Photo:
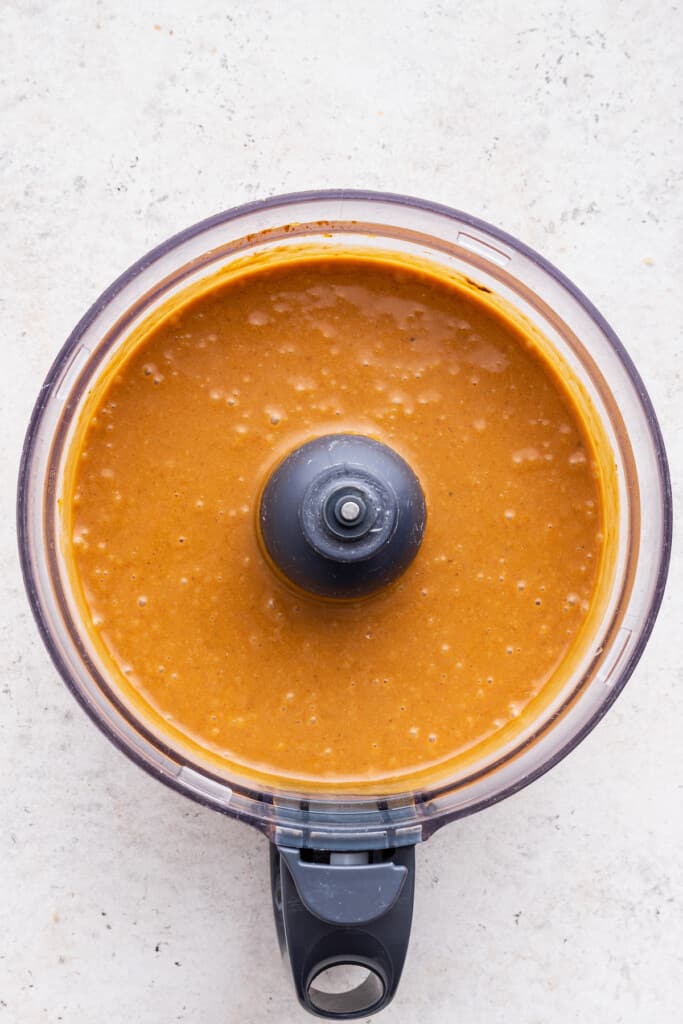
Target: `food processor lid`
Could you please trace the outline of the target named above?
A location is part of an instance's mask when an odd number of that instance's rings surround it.
[[[328,849],[353,848],[362,833],[365,847],[410,844],[451,818],[474,811],[520,788],[556,762],[590,730],[613,701],[638,661],[660,604],[669,560],[671,529],[671,492],[661,435],[649,398],[626,352],[602,317],[577,289],[543,259],[506,234],[458,211],[406,197],[336,190],[280,197],[229,211],[183,232],[148,255],[113,284],[78,325],[51,369],[34,410],[20,469],[18,520],[21,559],[31,603],[48,648],[64,678],[95,721],[121,749],[168,784],[209,805],[255,823],[290,847],[318,844],[323,836]],[[170,746],[134,717],[104,679],[73,615],[59,550],[59,505],[63,457],[86,392],[134,327],[172,294],[252,252],[305,243],[376,247],[380,238],[386,249],[419,255],[473,279],[485,290],[501,296],[565,352],[610,428],[610,437],[620,461],[622,529],[630,533],[621,567],[624,582],[605,625],[602,648],[595,651],[590,672],[554,718],[527,737],[524,744],[469,775],[428,789],[353,797],[256,789],[243,779],[228,780]],[[316,557],[337,565],[362,566],[363,558],[328,558],[335,537],[350,554],[359,538],[342,539],[355,528],[370,486],[366,477],[343,478],[346,492],[317,491],[309,479],[298,507],[315,496],[317,512],[309,519],[300,514],[296,534]],[[394,519],[407,524],[400,557],[390,568],[409,564],[424,531],[424,505],[419,482],[409,470],[395,492]],[[264,491],[261,520],[264,544],[272,559],[287,576],[285,546],[271,531],[272,509],[286,491],[284,462]],[[391,521],[390,503],[375,506]],[[384,551],[397,533],[387,529]],[[326,533],[319,530],[322,515]]]

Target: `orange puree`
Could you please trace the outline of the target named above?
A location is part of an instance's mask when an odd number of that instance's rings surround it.
[[[280,785],[322,785],[337,791],[389,788],[445,765],[449,769],[510,727],[545,689],[557,685],[590,608],[603,556],[603,496],[593,442],[563,382],[528,334],[468,284],[363,255],[304,256],[219,280],[160,318],[138,337],[93,394],[72,447],[67,549],[92,641],[119,692],[151,726],[227,773]],[[353,603],[321,600],[296,591],[274,573],[259,545],[257,518],[260,491],[276,463],[291,449],[315,436],[342,431],[368,434],[398,451],[418,474],[429,511],[423,545],[404,576],[380,593]]]

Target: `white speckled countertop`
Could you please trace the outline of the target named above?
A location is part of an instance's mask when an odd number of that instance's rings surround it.
[[[269,901],[265,839],[163,788],[122,757],[87,720],[57,677],[32,622],[20,581],[13,524],[15,479],[22,436],[41,380],[71,327],[107,284],[142,253],[180,228],[223,208],[273,193],[316,187],[351,186],[413,193],[451,204],[497,224],[546,254],[590,296],[623,338],[650,389],[667,440],[677,502],[683,470],[682,313],[683,232],[680,56],[683,16],[675,3],[520,0],[516,4],[366,0],[321,4],[308,0],[167,2],[6,0],[0,5],[1,469],[0,821],[0,1024],[303,1022],[277,948]],[[683,758],[682,552],[677,546],[661,618],[638,670],[608,717],[565,762],[520,795],[442,831],[419,850],[415,922],[402,986],[382,1021],[468,1024],[678,1024],[683,1000]]]

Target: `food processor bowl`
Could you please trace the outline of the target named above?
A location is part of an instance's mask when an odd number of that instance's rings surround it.
[[[377,1011],[393,997],[405,957],[412,907],[415,846],[449,821],[478,810],[522,788],[562,759],[600,720],[632,674],[650,634],[662,598],[671,546],[671,492],[662,438],[649,397],[625,349],[598,311],[558,270],[519,241],[478,219],[435,203],[397,195],[341,190],[278,196],[221,213],[177,235],[142,258],[109,287],[78,324],[57,357],[39,393],[24,445],[18,492],[19,546],[26,588],[42,637],[63,679],[92,719],[125,754],[164,783],[205,805],[258,827],[271,841],[271,875],[278,934],[290,957],[298,996],[305,1007],[319,1016],[350,1019]],[[195,751],[175,743],[131,707],[116,688],[87,634],[74,598],[62,543],[64,479],[76,423],[94,384],[141,323],[189,288],[249,258],[264,260],[283,249],[312,247],[327,252],[393,253],[398,259],[428,263],[446,274],[460,275],[491,296],[545,341],[572,378],[572,386],[594,412],[613,459],[615,488],[610,529],[614,555],[609,589],[589,637],[560,692],[512,738],[451,773],[380,792],[345,793],[258,784],[238,771],[225,773]],[[361,970],[364,980],[334,988],[334,969]]]

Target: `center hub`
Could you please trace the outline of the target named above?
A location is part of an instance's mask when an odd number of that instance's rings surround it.
[[[330,435],[316,439],[294,451],[276,468],[263,491],[260,510],[260,525],[263,544],[272,562],[290,581],[308,591],[330,597],[353,597],[370,593],[392,581],[407,568],[420,547],[426,519],[424,498],[417,477],[398,453],[374,440],[360,435]]]

